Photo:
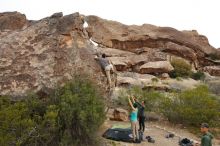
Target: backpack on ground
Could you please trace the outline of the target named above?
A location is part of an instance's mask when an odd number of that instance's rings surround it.
[[[193,142],[188,139],[189,138],[185,138],[181,140],[180,139],[179,144],[181,146],[193,146]]]

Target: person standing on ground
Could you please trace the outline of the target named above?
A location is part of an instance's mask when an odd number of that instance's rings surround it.
[[[137,116],[138,110],[137,105],[134,100],[133,97],[128,97],[129,104],[132,110],[130,116],[131,125],[133,137],[133,141],[136,143],[139,142],[139,136],[138,129],[137,125],[138,127],[137,120]]]
[[[212,142],[213,136],[209,131],[209,125],[207,123],[203,123],[202,122],[201,127],[200,129],[203,134],[203,136],[201,138],[201,144],[197,143],[193,146],[212,146]]]
[[[139,127],[139,131],[140,131],[144,132],[145,128],[145,112],[144,114],[145,108],[145,102],[144,101],[140,102],[142,103],[138,102],[137,98],[133,98],[135,99],[135,103],[137,103],[138,107],[138,113]]]
[[[102,69],[104,70],[107,77],[108,82],[109,86],[110,89],[112,86],[111,78],[110,74],[112,70],[114,72],[113,66],[110,61],[111,60],[107,59],[105,54],[102,54],[102,57],[97,57],[96,55],[95,59],[99,61],[100,64]]]

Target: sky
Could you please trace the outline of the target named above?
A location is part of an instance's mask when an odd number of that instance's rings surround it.
[[[130,25],[132,24],[141,25],[145,23],[160,26],[166,26],[175,28],[179,30],[197,30],[201,34],[207,36],[211,45],[217,48],[220,48],[220,0],[0,0],[0,12],[13,11],[18,11],[26,15],[29,20],[38,20],[51,15],[57,12],[61,12],[65,15],[73,13],[78,12],[85,15],[95,15],[103,18],[120,22],[126,24]]]

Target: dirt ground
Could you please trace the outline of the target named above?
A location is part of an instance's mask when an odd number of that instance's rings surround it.
[[[102,138],[103,142],[103,146],[179,146],[179,144],[178,143],[181,138],[188,138],[194,141],[200,141],[200,139],[194,135],[183,128],[177,128],[177,126],[174,126],[167,124],[156,122],[149,122],[151,123],[146,123],[146,126],[144,134],[144,142],[143,140],[140,144],[128,143],[115,141],[109,140]],[[101,128],[100,132],[99,133],[100,137],[108,128],[112,127],[112,125],[117,124],[124,124],[124,123],[128,124],[130,122],[122,122],[110,121],[106,121]],[[150,136],[155,139],[155,143],[149,143],[145,138],[146,136]],[[215,139],[213,141],[213,146],[220,146],[220,141]],[[175,136],[174,138],[165,138],[165,137],[168,133],[172,133],[176,135]]]

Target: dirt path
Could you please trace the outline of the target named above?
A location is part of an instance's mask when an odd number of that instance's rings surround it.
[[[155,122],[150,122],[152,123],[146,123],[146,126],[144,134],[144,139],[146,136],[150,136],[154,138],[156,142],[154,143],[150,143],[145,139],[141,144],[137,144],[121,142],[114,141],[110,140],[106,140],[103,138],[105,142],[104,142],[103,146],[179,146],[178,143],[179,139],[182,138],[189,138],[192,140],[200,141],[200,139],[191,133],[184,129],[177,128],[173,126],[167,126],[167,125]],[[103,134],[105,130],[109,128],[113,125],[117,123],[118,124],[122,124],[127,123],[129,122],[120,122],[110,121],[106,121],[103,125],[100,131],[100,136],[102,132]],[[175,137],[173,138],[165,138],[165,136],[170,132],[171,132],[175,134]],[[220,146],[220,141],[214,140],[213,142],[213,146]]]

